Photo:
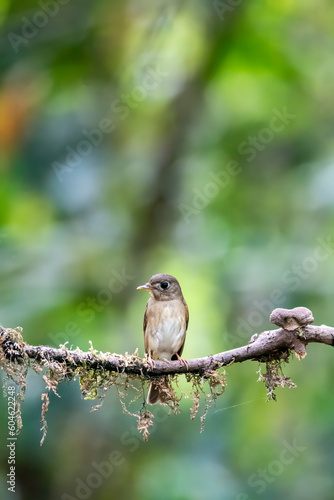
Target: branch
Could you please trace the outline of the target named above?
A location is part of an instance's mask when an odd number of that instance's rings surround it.
[[[28,368],[32,367],[38,373],[42,372],[47,391],[42,394],[42,411],[41,416],[42,444],[45,438],[47,430],[46,414],[48,410],[50,390],[57,394],[58,384],[65,379],[78,377],[82,394],[87,399],[99,399],[100,403],[92,409],[98,409],[101,405],[106,392],[112,385],[116,385],[123,410],[137,419],[137,428],[144,440],[148,439],[149,429],[153,424],[154,415],[147,409],[145,402],[141,403],[139,411],[135,412],[129,410],[125,401],[129,387],[137,390],[137,396],[128,403],[129,409],[131,404],[144,394],[144,381],[153,379],[163,393],[163,404],[167,404],[173,412],[178,414],[180,398],[174,390],[171,379],[166,375],[185,374],[192,387],[190,392],[193,405],[190,411],[193,420],[199,408],[201,394],[205,394],[206,404],[201,419],[201,430],[203,430],[205,418],[210,406],[224,391],[226,384],[225,373],[218,373],[216,369],[235,363],[239,363],[249,360],[266,363],[266,373],[262,374],[259,369],[259,378],[266,386],[268,399],[276,399],[275,388],[280,387],[297,387],[282,371],[282,361],[287,361],[292,350],[300,360],[305,356],[308,343],[316,342],[334,346],[334,328],[326,326],[309,326],[314,321],[311,311],[300,306],[291,310],[275,309],[269,319],[281,328],[253,335],[248,345],[206,357],[188,360],[186,364],[178,361],[164,362],[155,360],[153,368],[148,365],[145,360],[138,357],[137,353],[122,355],[98,352],[91,347],[90,352],[83,352],[78,349],[69,351],[64,345],[57,349],[45,346],[32,346],[23,341],[20,327],[13,330],[0,327],[0,367],[5,371],[8,378],[18,385],[18,391],[15,396],[15,416],[18,433],[22,425],[20,406],[23,400],[27,384],[26,379]],[[141,382],[141,391],[130,382],[131,377]],[[209,394],[204,391],[203,384],[205,380],[209,386]],[[8,390],[13,391],[13,387],[9,385]]]
[[[71,372],[79,367],[145,377],[149,379],[160,376],[185,373],[205,375],[221,367],[250,360],[262,362],[286,359],[292,350],[300,360],[306,356],[306,346],[310,343],[321,343],[334,346],[334,328],[325,325],[317,326],[311,326],[307,324],[313,321],[312,313],[308,309],[300,307],[291,310],[283,309],[275,309],[270,317],[271,321],[282,327],[277,329],[255,334],[247,345],[209,356],[187,360],[187,366],[178,361],[165,362],[161,361],[154,361],[154,367],[150,368],[144,360],[135,355],[120,355],[93,351],[85,352],[63,348],[58,349],[45,346],[34,346],[15,341],[11,333],[16,331],[1,328],[0,333],[0,342],[5,358],[19,362],[27,358],[38,361],[57,362],[66,365]]]

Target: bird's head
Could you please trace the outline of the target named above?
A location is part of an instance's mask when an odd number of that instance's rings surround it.
[[[166,301],[169,300],[182,299],[183,297],[180,285],[177,279],[171,275],[165,274],[157,274],[152,276],[148,282],[144,285],[136,287],[137,289],[148,290],[151,296],[156,300]]]

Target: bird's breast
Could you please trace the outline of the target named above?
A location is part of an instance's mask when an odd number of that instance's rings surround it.
[[[186,330],[185,309],[183,304],[178,301],[171,301],[160,304],[155,303],[149,312],[149,319],[146,332],[148,344],[148,349],[153,359],[170,360],[174,354],[178,352],[184,342]]]

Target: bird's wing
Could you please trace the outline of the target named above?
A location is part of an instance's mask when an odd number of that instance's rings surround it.
[[[148,342],[148,336],[146,333],[147,325],[148,321],[147,319],[148,303],[147,303],[144,315],[143,323],[144,341],[145,353],[149,354],[148,353],[149,349]]]
[[[178,351],[178,355],[181,357],[184,347],[186,335],[187,327],[188,329],[189,317],[189,310],[186,302],[183,298],[183,302],[185,309],[185,314],[186,328],[184,334],[184,339],[182,344],[179,350]]]
[[[185,307],[186,315],[186,329],[187,331],[189,320],[189,310],[186,302],[183,298],[183,303]]]

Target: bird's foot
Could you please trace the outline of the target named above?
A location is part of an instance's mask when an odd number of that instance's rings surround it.
[[[184,359],[180,357],[178,353],[176,353],[176,356],[179,362],[180,360],[181,364],[182,362],[188,371],[189,369],[189,365],[187,361],[187,360]]]
[[[155,368],[153,359],[152,359],[151,355],[147,355],[147,359],[146,361],[149,368],[149,370],[153,370]]]

